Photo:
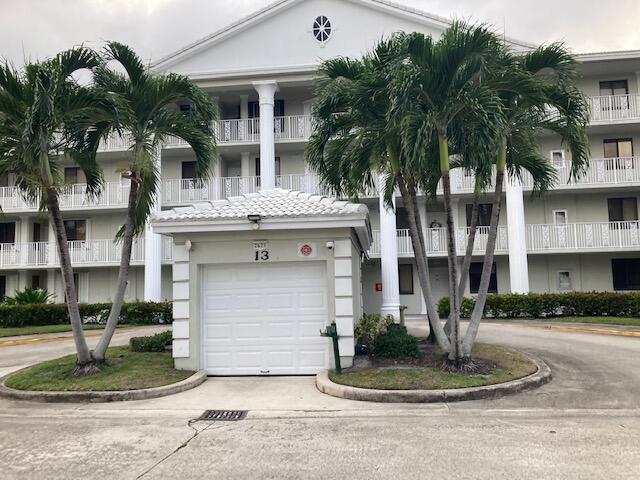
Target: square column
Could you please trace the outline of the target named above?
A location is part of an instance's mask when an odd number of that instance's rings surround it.
[[[260,113],[260,183],[262,190],[270,190],[275,188],[275,154],[274,121],[274,112],[275,94],[279,88],[277,82],[272,80],[252,82],[259,95]]]
[[[158,234],[153,233],[149,221],[145,228],[145,240],[144,249],[145,253],[144,262],[144,301],[160,302],[161,298],[161,273],[162,251],[162,236]],[[161,181],[155,193],[155,201],[152,209],[151,214],[161,211]],[[158,146],[155,151],[154,160],[158,173],[158,175],[161,179],[161,148]]]
[[[523,197],[523,190],[519,178],[507,176],[505,180],[508,242],[510,282],[510,287],[511,293],[529,293],[528,262],[527,256],[526,231]]]

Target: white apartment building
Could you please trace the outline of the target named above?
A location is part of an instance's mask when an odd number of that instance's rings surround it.
[[[154,72],[175,72],[188,75],[213,97],[221,115],[215,126],[219,154],[213,179],[203,185],[193,183],[193,154],[187,146],[177,141],[167,141],[160,153],[163,186],[158,193],[162,210],[204,202],[221,200],[275,188],[322,194],[318,179],[304,164],[304,147],[312,131],[310,113],[314,98],[314,70],[321,60],[339,56],[359,57],[383,36],[398,31],[418,31],[438,36],[449,24],[448,20],[382,0],[281,0],[152,64]],[[540,138],[540,148],[558,170],[560,180],[553,190],[538,198],[531,197],[531,181],[510,181],[506,189],[491,286],[493,292],[621,291],[640,290],[640,225],[638,215],[638,193],[640,185],[640,158],[633,155],[640,141],[640,50],[579,55],[582,90],[588,95],[592,113],[589,131],[591,154],[588,171],[581,179],[569,182],[570,153],[551,135]],[[125,215],[128,183],[119,178],[127,143],[115,137],[102,145],[99,155],[108,182],[100,200],[91,202],[85,197],[82,173],[71,164],[65,171],[70,184],[62,202],[81,302],[109,301],[113,296],[120,248],[112,240]],[[398,196],[395,212],[381,208],[380,197],[371,191],[360,199],[369,209],[372,243],[361,260],[360,305],[350,315],[355,318],[362,312],[398,313],[398,305],[406,305],[408,315],[425,314],[402,202]],[[28,286],[43,287],[63,298],[52,234],[46,216],[21,198],[8,176],[0,188],[0,294]],[[149,231],[135,243],[127,299],[172,300],[176,290],[172,284],[173,240]],[[435,204],[420,199],[436,297],[447,296],[446,250],[442,199]],[[458,171],[453,178],[459,250],[463,253],[467,231],[467,213],[472,201],[473,178]],[[481,207],[475,261],[470,272],[469,295],[477,289],[490,214],[490,198]],[[528,49],[534,46],[510,39],[516,49]]]

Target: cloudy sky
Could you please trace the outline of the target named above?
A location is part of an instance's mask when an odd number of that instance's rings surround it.
[[[118,40],[133,46],[146,60],[154,60],[210,33],[272,2],[274,0],[0,0],[0,55],[19,65],[26,58],[41,59],[73,45],[83,43],[98,47],[103,40]],[[442,16],[484,21],[492,24],[500,30],[504,27],[508,36],[532,42],[565,41],[575,52],[640,49],[640,30],[637,24],[640,13],[639,0],[486,0],[394,0],[400,3]]]

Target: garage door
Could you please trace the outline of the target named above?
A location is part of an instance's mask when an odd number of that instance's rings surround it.
[[[214,265],[205,267],[202,276],[202,329],[203,346],[202,363],[208,373],[214,375],[263,375],[314,374],[328,365],[328,340],[318,334],[325,327],[328,315],[327,300],[326,270],[324,262],[293,262],[285,263]]]

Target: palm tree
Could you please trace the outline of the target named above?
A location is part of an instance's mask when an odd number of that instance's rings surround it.
[[[323,183],[337,195],[357,198],[361,192],[374,188],[378,177],[382,178],[386,201],[390,206],[395,187],[399,188],[409,219],[409,228],[415,255],[420,284],[427,308],[430,328],[443,352],[450,349],[449,341],[440,323],[429,279],[429,269],[417,197],[420,187],[434,175],[428,172],[434,168],[434,163],[424,162],[420,165],[414,163],[414,158],[406,155],[400,132],[400,125],[394,122],[390,114],[393,102],[389,82],[403,66],[406,58],[406,35],[398,34],[379,42],[371,52],[358,59],[338,58],[326,61],[319,67],[315,103],[312,114],[315,128],[306,149],[306,161],[319,175]]]
[[[469,357],[476,337],[486,301],[494,256],[498,225],[502,202],[502,194],[504,179],[507,169],[516,177],[520,177],[522,171],[527,171],[534,180],[534,192],[544,192],[555,180],[555,171],[546,157],[541,154],[535,141],[541,130],[545,130],[557,134],[570,148],[572,155],[571,176],[578,176],[584,171],[588,154],[586,128],[588,121],[588,109],[586,100],[575,84],[577,76],[576,61],[561,44],[551,44],[517,57],[506,50],[501,60],[502,66],[495,70],[496,77],[491,79],[500,94],[505,120],[499,133],[499,147],[497,151],[495,188],[490,228],[477,299],[463,344],[463,354]]]
[[[85,172],[88,196],[98,194],[102,180],[101,172],[95,161],[97,146],[88,140],[94,133],[92,126],[113,115],[113,104],[96,89],[79,85],[72,76],[85,69],[94,69],[100,62],[99,56],[90,49],[79,47],[62,52],[52,59],[39,63],[28,63],[21,72],[6,63],[0,67],[0,174],[11,173],[15,175],[16,185],[23,196],[31,201],[37,201],[41,209],[46,209],[55,234],[63,283],[77,355],[76,376],[93,372],[92,358],[83,333],[66,233],[59,203],[59,195],[64,186],[63,161],[70,158]]]
[[[213,132],[213,122],[216,117],[216,110],[209,96],[185,76],[173,74],[155,75],[148,72],[141,60],[128,46],[115,42],[109,42],[105,49],[105,62],[116,61],[124,70],[125,74],[111,69],[104,62],[95,69],[95,84],[112,98],[118,106],[118,114],[110,121],[101,123],[96,130],[93,139],[97,141],[113,130],[132,142],[128,152],[128,171],[122,175],[130,180],[130,190],[125,221],[116,237],[122,241],[122,252],[117,281],[116,292],[104,332],[93,353],[96,363],[104,362],[106,353],[119,319],[127,284],[134,238],[142,232],[156,201],[155,193],[159,187],[159,172],[155,159],[157,151],[168,137],[180,138],[192,147],[196,161],[195,168],[196,179],[203,180],[209,177],[211,163],[215,160],[216,148]],[[177,102],[189,103],[190,108],[187,115],[177,110]]]
[[[399,70],[392,82],[393,98],[397,99],[393,114],[401,119],[404,146],[418,159],[415,163],[422,164],[437,150],[439,173],[442,184],[446,222],[449,277],[448,282],[451,305],[450,322],[450,344],[449,359],[459,368],[462,358],[459,311],[459,275],[456,240],[453,216],[450,172],[456,160],[454,153],[460,155],[465,163],[465,167],[478,172],[484,172],[478,166],[483,164],[494,142],[502,120],[500,100],[496,92],[487,85],[486,77],[494,66],[495,58],[502,48],[495,34],[483,26],[471,26],[455,21],[435,43],[431,37],[418,33],[410,34],[407,38],[408,61]]]

